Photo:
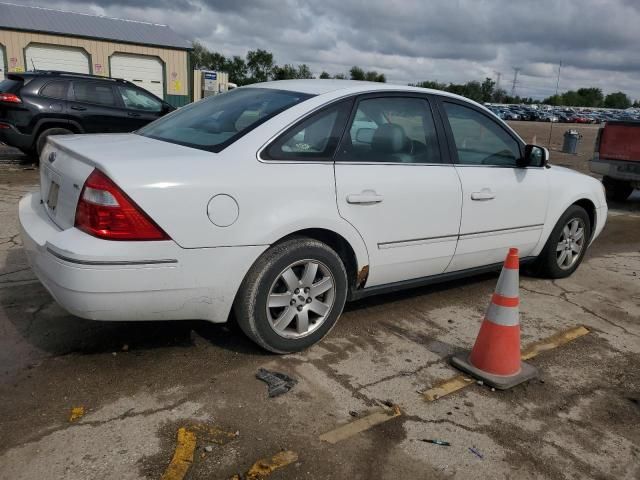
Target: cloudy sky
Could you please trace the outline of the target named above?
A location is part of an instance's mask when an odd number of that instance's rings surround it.
[[[166,24],[189,40],[197,39],[212,49],[227,55],[245,55],[249,49],[263,48],[273,52],[278,63],[307,63],[316,75],[325,70],[331,73],[346,73],[353,64],[383,72],[391,83],[405,83],[431,79],[443,82],[464,82],[489,76],[496,80],[501,71],[501,87],[511,90],[515,67],[520,69],[516,90],[519,95],[544,97],[554,93],[558,66],[562,62],[560,90],[591,86],[601,87],[605,93],[620,90],[627,92],[632,98],[640,99],[640,0],[265,0],[6,0],[17,3]]]

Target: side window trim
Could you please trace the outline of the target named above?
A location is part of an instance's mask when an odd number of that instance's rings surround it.
[[[258,150],[257,157],[259,161],[267,163],[292,163],[319,164],[333,163],[335,155],[341,142],[351,118],[353,112],[355,96],[351,95],[336,99],[309,112],[292,123],[276,134],[270,139]],[[267,155],[267,151],[281,139],[308,120],[342,103],[348,103],[346,119],[340,127],[338,134],[338,141],[330,158],[315,159],[311,158],[280,159],[270,158]]]
[[[334,153],[334,163],[336,162],[335,158],[339,150],[345,136],[349,133],[349,127],[352,123],[357,113],[360,102],[371,99],[382,98],[416,98],[426,101],[429,113],[431,113],[433,122],[436,130],[436,134],[440,155],[440,163],[408,163],[386,162],[366,162],[344,161],[337,162],[342,164],[363,165],[373,164],[377,165],[430,166],[451,166],[453,158],[445,145],[448,144],[444,129],[444,121],[439,109],[438,101],[433,95],[426,93],[410,91],[377,91],[379,92],[362,93],[355,96],[350,115],[344,128],[338,147]]]
[[[99,103],[95,103],[82,100],[77,100],[75,96],[75,85],[81,83],[96,83],[102,85],[101,82],[91,81],[76,80],[71,82],[71,86],[68,92],[68,100],[74,102],[98,106],[108,108],[114,108],[119,109],[123,108],[123,105],[121,99],[119,99],[117,93],[114,89],[114,85],[107,85],[111,90],[112,94],[114,98],[114,105],[111,105]]]
[[[503,126],[502,122],[497,121],[481,109],[478,108],[473,104],[444,96],[437,95],[437,106],[444,128],[449,151],[452,162],[456,167],[462,167],[471,166],[491,168],[523,168],[504,165],[467,165],[459,162],[458,154],[454,136],[443,104],[446,102],[458,105],[472,110],[484,116],[487,120],[491,121],[509,136],[518,146],[521,158],[524,154],[524,142],[512,132]],[[528,168],[541,168],[539,167],[525,167]]]

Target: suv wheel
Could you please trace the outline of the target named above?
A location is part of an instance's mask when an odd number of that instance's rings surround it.
[[[590,218],[584,208],[572,204],[561,217],[552,231],[542,251],[538,257],[534,266],[536,272],[547,278],[564,278],[570,276],[579,266],[587,249],[591,234]]]
[[[609,200],[612,200],[622,202],[624,201],[630,196],[634,189],[630,182],[626,182],[614,179],[610,177],[605,176],[603,179],[603,183],[605,187],[606,195]]]
[[[275,245],[265,252],[250,269],[241,286],[236,298],[234,309],[238,324],[247,336],[267,350],[281,354],[301,351],[320,341],[334,326],[345,304],[348,286],[346,269],[338,254],[322,242],[304,237],[296,237]]]
[[[36,152],[39,157],[46,143],[47,137],[54,135],[66,135],[75,133],[70,130],[63,128],[51,128],[42,131],[37,138],[36,143]]]

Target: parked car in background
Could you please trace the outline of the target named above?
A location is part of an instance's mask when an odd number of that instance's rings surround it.
[[[624,201],[629,197],[635,188],[640,188],[640,121],[607,121],[603,127],[599,130],[593,158],[590,163],[590,170],[603,176],[603,180],[608,198],[618,201]]]
[[[145,90],[128,81],[98,76],[48,71],[35,71],[26,73],[10,73],[6,79],[0,82],[0,141],[17,148],[27,154],[34,154],[39,156],[49,136],[77,133],[109,133],[134,131],[174,110],[172,106]]]
[[[499,269],[509,247],[519,248],[521,259],[547,278],[567,277],[577,269],[589,245],[601,231],[608,215],[602,184],[594,178],[548,163],[548,150],[526,143],[507,125],[477,103],[442,91],[347,80],[290,80],[251,85],[196,102],[131,134],[50,137],[43,154],[40,191],[25,196],[18,205],[24,248],[36,274],[61,305],[80,317],[101,320],[205,319],[214,322],[226,322],[232,309],[243,332],[264,348],[279,353],[299,351],[322,339],[334,325],[347,300]]]

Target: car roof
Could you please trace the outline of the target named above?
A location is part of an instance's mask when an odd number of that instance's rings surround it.
[[[284,80],[265,82],[248,85],[240,88],[252,87],[257,88],[269,88],[318,95],[333,93],[335,97],[350,94],[384,91],[398,91],[407,92],[430,93],[466,101],[486,109],[486,107],[467,98],[444,91],[389,83],[333,79],[300,79],[298,80]]]

